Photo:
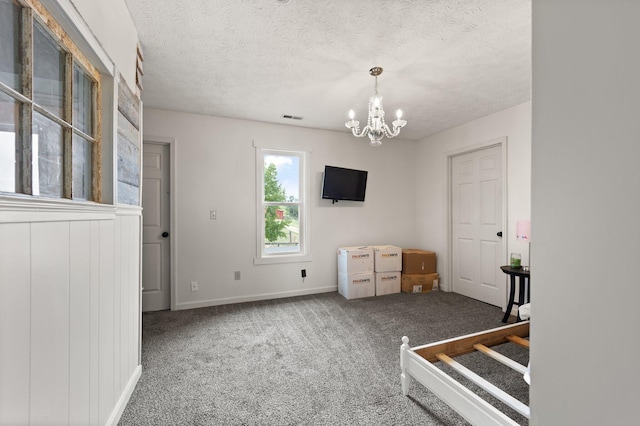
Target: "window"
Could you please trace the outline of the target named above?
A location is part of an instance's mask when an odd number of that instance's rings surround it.
[[[37,0],[0,0],[0,192],[79,200],[100,201],[100,126],[99,113],[100,75]]]
[[[308,190],[307,165],[308,152],[265,149],[257,148],[256,161],[258,200],[258,246],[256,264],[304,261],[310,260],[309,253],[309,246],[308,223],[309,217],[306,200]]]

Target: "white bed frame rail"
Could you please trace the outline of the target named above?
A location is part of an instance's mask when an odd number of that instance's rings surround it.
[[[523,374],[528,368],[495,351],[488,347],[511,341],[522,346],[529,347],[529,341],[523,338],[529,335],[529,320],[477,333],[411,348],[408,337],[403,336],[400,354],[401,380],[403,394],[408,396],[410,379],[412,377],[435,394],[473,425],[519,425],[510,418],[437,367],[432,362],[443,361],[461,374],[518,412],[528,419],[530,414],[529,407],[452,359],[453,357],[477,350]]]

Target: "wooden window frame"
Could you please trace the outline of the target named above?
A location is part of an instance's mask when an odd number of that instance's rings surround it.
[[[63,133],[63,199],[73,200],[73,151],[72,142],[74,133],[91,143],[91,196],[89,200],[100,203],[102,199],[101,184],[101,133],[101,75],[41,3],[36,0],[14,0],[21,8],[20,32],[21,72],[21,93],[0,81],[0,90],[20,104],[16,130],[17,150],[16,167],[16,181],[15,194],[33,195],[32,146],[32,137],[33,111],[37,112],[61,126]],[[33,35],[36,22],[50,35],[65,55],[63,117],[56,116],[34,102],[33,85]],[[91,135],[85,133],[73,125],[73,68],[74,62],[85,73],[92,82],[92,113]]]

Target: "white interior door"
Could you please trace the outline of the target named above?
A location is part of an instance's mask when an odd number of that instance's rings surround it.
[[[497,234],[502,231],[502,158],[500,145],[452,157],[451,177],[452,251],[452,281],[453,291],[493,305],[502,307],[504,303],[506,281],[500,269],[502,253],[502,239]]]
[[[143,312],[170,309],[170,231],[169,182],[169,146],[164,144],[145,143],[143,153],[143,186],[142,195],[143,217],[143,265],[142,280],[143,284],[142,299],[142,308]]]

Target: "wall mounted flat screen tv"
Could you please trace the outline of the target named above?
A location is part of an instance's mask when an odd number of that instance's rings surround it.
[[[368,172],[364,171],[337,167],[326,165],[323,177],[322,194],[322,199],[330,199],[335,202],[339,200],[364,201],[365,197],[366,187]]]

